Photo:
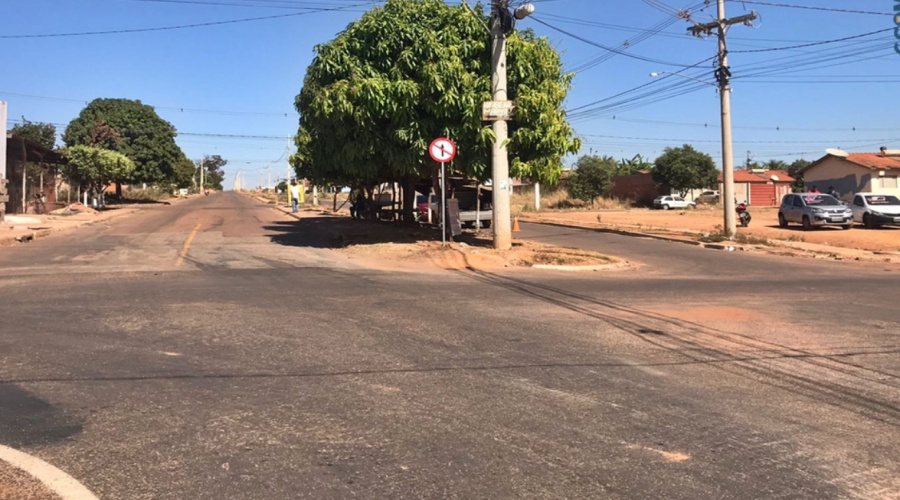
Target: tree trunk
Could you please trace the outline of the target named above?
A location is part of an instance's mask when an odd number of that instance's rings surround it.
[[[414,212],[416,207],[415,178],[411,175],[406,175],[403,179],[403,184],[401,185],[402,193],[402,218],[405,226],[415,226],[415,221]]]
[[[122,196],[122,184],[120,181],[116,181],[116,194],[117,198],[121,200]]]

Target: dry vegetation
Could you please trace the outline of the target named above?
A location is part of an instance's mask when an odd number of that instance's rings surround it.
[[[541,211],[554,210],[564,211],[579,210],[622,210],[630,207],[631,201],[615,198],[597,198],[594,202],[593,206],[588,202],[568,197],[568,192],[564,189],[555,189],[541,193]],[[513,194],[511,200],[511,211],[514,217],[526,212],[534,212],[534,192],[532,188]]]

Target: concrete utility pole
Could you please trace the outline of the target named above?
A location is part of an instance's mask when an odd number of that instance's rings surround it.
[[[509,163],[506,143],[508,139],[508,117],[493,120],[493,131],[496,137],[492,149],[492,178],[493,236],[494,248],[504,250],[512,247],[510,200],[512,185],[509,178]],[[492,43],[492,94],[494,102],[507,102],[506,33],[512,29],[513,19],[523,19],[534,12],[534,5],[524,4],[517,8],[514,14],[509,12],[509,0],[492,0],[492,25],[491,29]]]
[[[4,101],[0,101],[0,128],[3,132],[3,136],[0,139],[0,222],[3,222],[5,218],[6,204],[8,200],[7,177],[7,167],[6,163],[7,143],[6,137],[7,123],[7,103]]]
[[[493,235],[494,248],[504,250],[512,247],[509,183],[509,166],[506,142],[508,138],[508,124],[506,120],[494,120],[492,126],[496,137],[492,149],[492,183]],[[507,101],[506,41],[506,33],[504,27],[504,18],[509,19],[507,0],[492,0],[492,95],[494,101]]]
[[[205,185],[204,163],[202,158],[200,161],[200,189],[201,193],[204,189]]]
[[[718,36],[718,67],[715,72],[719,87],[721,110],[723,189],[722,197],[724,201],[724,231],[726,237],[731,238],[737,233],[734,192],[734,167],[730,101],[731,90],[730,85],[731,72],[728,66],[726,36],[728,27],[735,24],[743,24],[750,25],[757,17],[756,11],[730,19],[725,18],[725,0],[717,0],[718,10],[717,20],[709,23],[691,26],[687,30],[697,37],[709,35],[716,29]]]
[[[7,144],[6,138],[7,124],[7,101],[0,101],[0,128],[3,132],[3,136],[0,139],[0,179],[8,179],[6,162]]]

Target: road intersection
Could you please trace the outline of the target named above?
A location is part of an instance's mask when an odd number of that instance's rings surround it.
[[[0,251],[0,314],[0,443],[35,456],[74,477],[100,498],[292,499],[299,498],[894,498],[899,494],[900,354],[897,273],[874,263],[832,262],[713,251],[682,244],[523,223],[521,237],[623,256],[639,266],[628,272],[577,274],[516,269],[499,272],[448,270],[394,273],[364,268],[334,252],[339,245],[325,218],[293,218],[247,197],[227,192],[135,214]]]

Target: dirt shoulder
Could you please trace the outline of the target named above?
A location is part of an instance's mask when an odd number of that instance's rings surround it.
[[[794,252],[848,259],[900,262],[900,227],[888,227],[872,230],[857,226],[850,230],[829,227],[805,232],[799,225],[780,229],[777,219],[777,207],[751,208],[753,219],[748,228],[738,227],[737,243],[724,242],[718,246],[736,245],[744,249],[767,250],[777,253]],[[722,233],[723,215],[719,207],[702,206],[695,209],[666,211],[646,209],[599,211],[558,211],[524,214],[519,220],[643,234],[693,242],[714,241],[710,236]]]
[[[367,268],[395,271],[412,271],[473,269],[491,271],[507,268],[525,268],[567,271],[598,271],[624,269],[631,265],[621,258],[584,250],[547,245],[515,239],[511,250],[494,250],[490,231],[475,233],[467,232],[452,241],[442,244],[439,230],[434,227],[404,227],[397,223],[352,219],[343,212],[334,213],[308,204],[297,214],[292,214],[290,208],[267,197],[250,194],[256,200],[284,213],[302,220],[317,219],[324,223],[314,225],[320,230],[330,232],[327,239],[335,250],[354,263]]]

